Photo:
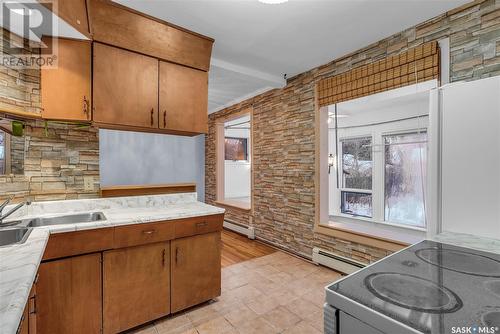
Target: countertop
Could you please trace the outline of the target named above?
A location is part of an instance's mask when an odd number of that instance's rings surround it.
[[[34,203],[17,211],[8,221],[38,217],[47,217],[65,214],[82,213],[96,211],[103,212],[106,217],[105,221],[86,223],[57,225],[34,228],[25,243],[0,247],[0,334],[15,334],[17,329],[48,240],[50,234],[73,231],[161,221],[224,213],[224,209],[205,204],[196,200],[196,193],[123,197],[114,198],[39,202]],[[8,211],[9,207],[4,210]]]
[[[481,237],[469,234],[457,233],[445,231],[431,238],[431,240],[442,243],[454,245],[462,247],[474,249],[497,254],[500,254],[500,240],[496,239]]]

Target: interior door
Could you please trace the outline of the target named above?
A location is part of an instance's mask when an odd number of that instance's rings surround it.
[[[170,255],[168,241],[152,244],[107,251],[103,254],[103,288],[104,320],[103,325],[104,333],[117,333],[164,316],[170,313]]]
[[[452,84],[442,88],[441,127],[441,222],[443,231],[474,234],[483,237],[500,238],[500,133],[500,76],[469,82]]]
[[[178,131],[201,133],[207,133],[208,129],[208,73],[204,71],[198,70],[175,64],[160,61],[160,65],[159,116],[159,124],[160,128]]]
[[[52,334],[56,333],[79,334],[100,333],[102,322],[101,265],[101,253],[73,257],[42,263],[39,269],[39,279],[36,285],[36,310],[37,314],[36,327],[38,334]]]
[[[221,245],[220,232],[204,234],[173,240],[171,243],[171,258],[172,272],[171,277],[172,281],[171,296],[171,309],[172,313],[206,301],[219,296],[221,292]]]
[[[95,122],[117,125],[141,127],[146,128],[158,128],[158,59],[94,42],[93,73],[93,105],[94,109],[93,118]]]

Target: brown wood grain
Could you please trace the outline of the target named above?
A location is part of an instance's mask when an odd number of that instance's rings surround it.
[[[166,315],[170,313],[170,256],[169,242],[160,243],[103,252],[103,295],[104,319],[103,328],[105,334],[114,334],[139,325]]]
[[[124,226],[115,227],[114,248],[120,248],[159,242],[162,241],[167,241],[173,239],[175,235],[175,226],[174,222],[167,222],[148,223],[128,225]]]
[[[265,256],[276,252],[277,250],[261,242],[250,239],[246,236],[224,229],[221,236],[222,238],[221,265],[224,267],[250,260],[254,258]]]
[[[322,80],[317,84],[318,88],[318,101],[320,107],[380,92],[434,79],[440,79],[439,47],[437,41],[432,41],[410,49],[400,54],[388,57],[379,61],[358,67],[351,70]]]
[[[146,185],[125,185],[102,187],[100,189],[101,197],[113,197],[130,196],[153,195],[159,194],[182,193],[196,192],[196,183],[179,183],[177,184],[168,184]]]
[[[46,7],[73,27],[85,36],[87,37],[91,37],[88,22],[86,0],[54,0],[50,1],[40,1],[40,3]]]
[[[208,133],[208,73],[206,72],[170,63],[160,61],[159,70],[159,127],[163,129],[201,133]]]
[[[220,231],[211,233],[178,239],[171,241],[171,312],[173,313],[214,298],[221,295],[221,242]]]
[[[93,121],[98,122],[148,128],[158,128],[158,60],[147,56],[94,42],[93,73]]]
[[[214,215],[199,217],[194,217],[190,218],[182,219],[175,221],[175,239],[194,235],[209,233],[212,232],[221,231],[223,224],[223,214]]]
[[[113,226],[108,228],[102,228],[60,233],[51,234],[43,256],[42,260],[47,260],[95,252],[113,248],[114,232]]]
[[[205,71],[209,70],[213,40],[147,16],[109,1],[101,0],[89,0],[89,17],[94,40],[152,56]]]
[[[91,117],[91,41],[79,41],[59,38],[57,41],[58,45],[58,64],[57,68],[41,67],[41,85],[42,111],[42,117],[46,119],[86,121],[90,121]],[[42,40],[46,43],[50,43],[55,39],[45,36]]]
[[[74,334],[100,333],[102,320],[101,267],[101,254],[97,253],[42,263],[39,269],[39,280],[37,284],[37,333],[42,334],[53,334],[57,333]]]

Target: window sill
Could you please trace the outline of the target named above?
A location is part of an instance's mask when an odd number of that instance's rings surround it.
[[[325,228],[357,236],[379,240],[383,242],[405,246],[416,243],[426,238],[426,231],[421,228],[406,226],[401,226],[388,223],[372,222],[374,221],[368,219],[339,216],[330,216],[330,220],[325,223],[320,223],[319,226]]]
[[[250,211],[251,209],[251,204],[234,200],[219,200],[215,201],[215,204],[220,205],[224,207],[228,207],[237,209],[241,210]]]

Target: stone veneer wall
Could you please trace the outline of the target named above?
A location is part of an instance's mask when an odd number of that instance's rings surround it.
[[[46,129],[43,121],[28,121],[25,126],[24,175],[6,175],[0,176],[0,200],[12,194],[19,199],[28,197],[33,201],[94,198],[99,196],[99,150],[98,129],[91,127],[80,128],[72,124],[64,124],[50,123]],[[92,176],[94,181],[94,189],[90,191],[84,191],[83,176]]]
[[[206,138],[206,201],[213,204],[215,200],[215,124],[217,119],[250,107],[254,109],[253,120],[254,155],[253,160],[254,177],[253,210],[251,219],[232,209],[228,209],[228,216],[240,223],[253,225],[257,236],[291,251],[310,257],[313,246],[318,246],[363,262],[371,262],[387,255],[388,251],[362,245],[313,232],[315,213],[315,121],[314,88],[319,80],[398,53],[428,41],[449,37],[451,52],[450,81],[471,80],[500,74],[500,0],[480,0],[443,14],[329,63],[289,79],[285,88],[270,91],[232,106],[209,116],[209,133]]]
[[[80,127],[75,124],[66,124],[51,122],[46,125],[43,121],[30,120],[25,122],[25,129],[23,138],[12,137],[12,142],[16,148],[24,148],[24,155],[17,150],[13,159],[13,166],[12,175],[0,175],[0,201],[10,195],[15,195],[17,201],[27,197],[36,201],[99,197],[99,152],[98,129],[91,127]],[[40,82],[40,70],[32,69],[20,69],[9,68],[0,63],[0,112],[26,112],[39,115],[41,111]],[[8,42],[12,36],[13,42],[22,45],[22,39],[0,28],[0,50],[4,42]],[[83,176],[91,176],[94,180],[94,191],[84,191]],[[38,54],[38,49],[25,49],[25,55]],[[19,170],[15,170],[15,166],[23,166],[24,173],[19,176]]]

